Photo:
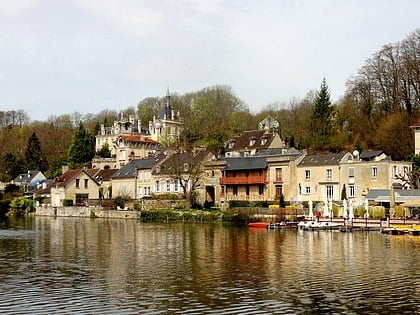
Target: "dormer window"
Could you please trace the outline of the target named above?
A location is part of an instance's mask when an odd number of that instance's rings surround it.
[[[255,137],[253,137],[249,139],[249,146],[253,146],[254,145],[256,140]]]
[[[157,166],[156,169],[156,173],[160,173],[161,169],[160,166]]]
[[[189,168],[189,167],[188,163],[185,163],[184,166],[184,171],[187,172]]]
[[[232,139],[229,143],[229,149],[232,149],[234,147],[235,143],[234,139],[233,141]]]
[[[265,145],[267,142],[267,137],[262,137],[261,140],[261,145]]]

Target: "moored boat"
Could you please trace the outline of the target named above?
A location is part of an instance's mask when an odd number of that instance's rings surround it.
[[[248,222],[248,227],[253,228],[262,228],[266,229],[267,227],[270,223],[268,222],[250,222],[249,224]]]

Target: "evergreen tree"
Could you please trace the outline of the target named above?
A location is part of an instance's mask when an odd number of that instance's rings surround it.
[[[25,160],[26,170],[37,170],[44,171],[48,168],[46,164],[46,161],[43,155],[40,141],[35,132],[29,137],[25,153]]]
[[[327,142],[332,126],[332,121],[333,109],[331,105],[330,95],[328,87],[324,78],[321,84],[321,89],[317,94],[310,119],[311,130],[312,134],[312,145],[316,148],[320,148],[324,146]]]
[[[72,167],[77,167],[91,161],[94,156],[95,152],[95,138],[91,135],[89,131],[87,131],[81,122],[78,127],[73,136],[72,144],[70,146],[68,153],[69,161]]]
[[[109,147],[108,143],[105,143],[97,153],[97,155],[101,157],[102,158],[110,158],[111,156],[111,151]]]

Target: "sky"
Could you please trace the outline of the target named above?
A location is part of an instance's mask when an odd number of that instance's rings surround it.
[[[302,99],[310,91],[319,89],[322,79],[326,79],[333,102],[344,95],[346,81],[354,76],[367,60],[384,45],[401,41],[420,26],[420,1],[416,0],[257,0],[150,0],[0,0],[0,111],[24,109],[32,120],[46,120],[50,117],[74,112],[95,114],[106,109],[119,111],[135,105],[145,97],[164,97],[169,86],[170,92],[180,94],[197,91],[215,85],[228,85],[239,98],[255,113],[276,102],[287,103],[294,99]]]

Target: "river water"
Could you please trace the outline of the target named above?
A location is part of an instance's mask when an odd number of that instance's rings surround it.
[[[144,223],[134,220],[121,220],[36,217],[17,219],[1,219],[0,227],[0,313],[11,314],[247,314],[310,314],[314,313],[359,314],[407,314],[420,313],[420,236],[395,236],[372,232],[353,232],[282,230],[252,230],[242,227],[225,226],[220,224]]]

